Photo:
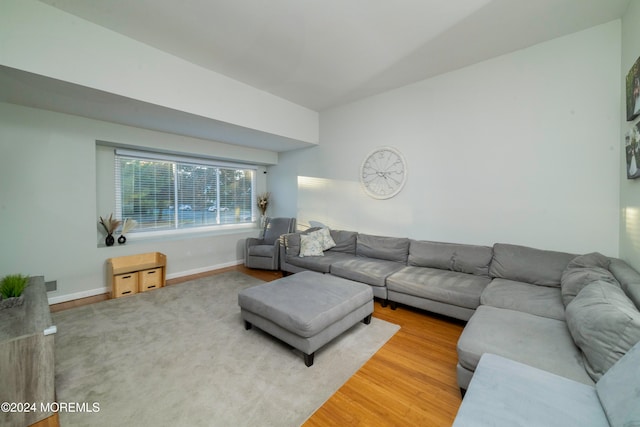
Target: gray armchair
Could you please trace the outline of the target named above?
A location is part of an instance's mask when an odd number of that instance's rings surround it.
[[[296,218],[266,218],[264,229],[262,233],[262,238],[247,238],[245,244],[245,267],[270,270],[280,270],[279,253],[279,239],[281,235],[294,232],[296,227]]]

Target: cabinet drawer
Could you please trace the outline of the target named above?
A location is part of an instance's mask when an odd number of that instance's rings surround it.
[[[162,268],[155,268],[153,269],[143,270],[138,273],[139,275],[138,281],[139,285],[139,291],[143,292],[161,287],[162,287]]]
[[[136,294],[138,291],[138,274],[134,272],[135,273],[128,273],[114,276],[113,289],[113,297],[120,297],[120,296]]]

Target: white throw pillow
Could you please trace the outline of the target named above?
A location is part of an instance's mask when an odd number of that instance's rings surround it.
[[[318,234],[314,235],[311,233],[307,235],[301,235],[300,252],[299,257],[312,256],[323,256],[323,241],[322,236]]]
[[[320,235],[322,239],[322,245],[323,251],[335,247],[336,245],[335,241],[333,240],[331,236],[330,231],[328,228],[323,228],[321,229],[308,234],[316,234],[316,233]]]

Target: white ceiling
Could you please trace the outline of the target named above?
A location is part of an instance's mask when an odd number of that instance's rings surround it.
[[[40,0],[74,15],[255,87],[317,111],[417,81],[547,40],[619,18],[625,11],[630,0],[293,0]]]
[[[39,0],[50,5],[141,42],[303,106],[319,111],[379,93],[619,18],[625,13],[629,0],[218,0]],[[0,66],[0,100],[156,130],[278,151],[300,148],[309,144],[230,125],[214,120],[160,107]]]

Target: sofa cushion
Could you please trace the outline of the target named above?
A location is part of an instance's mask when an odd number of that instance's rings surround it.
[[[562,299],[566,307],[573,299],[586,285],[597,280],[606,281],[617,285],[617,281],[608,268],[612,260],[597,252],[587,254],[581,255],[576,257],[569,262],[561,277]]]
[[[533,285],[531,284],[496,278],[484,289],[480,299],[481,304],[500,308],[504,308],[528,313],[539,316],[561,320],[565,319],[565,310],[560,297],[560,289],[551,287]]]
[[[543,250],[522,246],[500,243],[496,243],[493,247],[493,257],[488,274],[495,277],[539,285],[560,287],[562,273],[575,255],[562,252]]]
[[[303,269],[315,271],[323,273],[329,273],[332,264],[340,260],[353,258],[355,255],[338,252],[328,251],[322,256],[303,257],[287,255],[286,258],[286,263]]]
[[[482,357],[474,374],[457,414],[453,427],[503,427],[526,426],[562,427],[610,427],[594,386],[583,384],[519,362],[486,352]]]
[[[568,266],[563,273],[561,280],[561,285],[562,301],[565,307],[575,298],[581,290],[589,284],[595,281],[604,281],[614,284],[618,284],[612,273],[607,269],[600,267],[574,267]]]
[[[491,247],[459,244],[411,240],[409,250],[408,265],[443,269],[472,274],[487,276],[492,256],[492,251]]]
[[[596,267],[606,269],[609,267],[611,260],[603,255],[597,252],[596,252],[586,254],[577,256],[570,261],[567,266],[567,269],[572,268],[591,268]]]
[[[248,254],[251,256],[255,256],[272,258],[276,249],[274,245],[255,245],[248,247]]]
[[[351,257],[353,258],[337,261],[331,265],[330,273],[333,275],[379,287],[385,286],[387,277],[391,274],[403,268],[402,264],[392,261],[360,257]]]
[[[268,245],[272,245],[279,239],[282,234],[292,231],[295,226],[295,219],[289,218],[279,217],[274,218],[268,218],[265,230],[264,229],[263,243]]]
[[[630,299],[626,296],[621,288],[606,282],[596,281],[586,286],[573,300],[566,308],[567,323],[573,339],[583,352],[585,361],[585,367],[590,376],[596,381],[621,357],[640,340],[640,313]]]
[[[640,308],[640,274],[621,259],[613,258],[610,263],[609,268],[620,284],[625,293],[634,303],[637,308]]]
[[[341,230],[329,230],[332,238],[336,244],[330,251],[335,252],[340,252],[352,254],[356,254],[356,241],[358,233],[357,232]]]
[[[408,256],[409,246],[409,238],[388,237],[363,234],[357,234],[356,256],[374,258],[398,262],[406,264]]]
[[[575,345],[564,321],[534,315],[517,311],[481,305],[475,312],[463,330],[457,345],[459,364],[466,369],[474,371],[482,354],[492,353],[530,365],[592,386],[594,382],[585,371],[580,351]]]
[[[487,277],[455,272],[447,270],[434,269],[425,267],[407,266],[387,277],[387,288],[392,291],[432,300],[466,308],[475,309],[480,303],[480,296],[491,279]]]

